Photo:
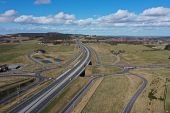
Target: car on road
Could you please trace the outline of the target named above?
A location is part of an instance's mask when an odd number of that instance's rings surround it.
[[[124,67],[124,69],[135,69],[137,67]]]

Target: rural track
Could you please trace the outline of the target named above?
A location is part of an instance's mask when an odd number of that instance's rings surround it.
[[[60,113],[70,113],[73,109],[78,103],[80,100],[85,94],[88,90],[93,84],[95,80],[102,77],[106,77],[111,76],[111,77],[116,76],[124,76],[122,74],[126,73],[130,70],[124,69],[121,70],[123,71],[114,74],[110,74],[102,75],[104,74],[100,75],[102,74],[97,74],[96,76],[96,74],[93,76],[91,78],[83,88],[71,99],[72,100],[68,102],[68,104],[64,107],[65,108],[61,110]]]
[[[85,94],[88,90],[93,84],[96,79],[103,77],[117,75],[117,74],[106,75],[97,74],[99,75],[95,75],[91,77],[91,79],[86,83],[88,84],[85,84],[83,88],[71,99],[68,103],[60,112],[61,113],[70,113],[76,105],[77,105],[80,100]],[[101,66],[102,64],[101,65],[101,60],[98,55],[96,51],[90,47],[88,47],[92,54],[93,53],[96,57],[96,64],[97,66]],[[123,69],[122,70],[122,71],[118,73],[119,74],[125,73],[129,70]],[[116,59],[115,64],[119,62],[119,60],[118,62]]]
[[[123,110],[122,113],[131,113],[131,111],[135,102],[140,95],[144,90],[148,83],[147,79],[146,79],[143,77],[137,74],[130,73],[130,74],[135,76],[139,78],[143,81],[142,83],[138,88],[134,94],[131,98],[128,103]],[[150,65],[136,66],[134,66],[134,70],[136,67],[136,69],[151,68],[170,68],[170,64],[152,64]]]
[[[70,113],[74,107],[75,106],[77,105],[80,100],[85,94],[87,91],[92,85],[95,79],[100,78],[98,77],[93,77],[95,78],[91,78],[85,86],[84,84],[84,86],[71,100],[64,108],[64,109],[61,110],[60,113]]]
[[[134,94],[131,98],[128,103],[125,107],[122,113],[131,113],[131,111],[135,102],[140,95],[142,93],[146,86],[148,82],[145,78],[136,74],[131,74],[130,72],[130,74],[135,76],[141,79],[142,79],[143,82],[142,83],[138,88]]]
[[[126,73],[129,73],[130,70],[132,70],[127,68],[122,65],[118,65],[119,61],[120,63],[120,58],[121,57],[117,56],[116,61],[112,64],[110,65],[112,66],[116,66],[120,68],[121,68],[123,69],[119,72],[115,74],[102,75],[101,74],[95,75],[91,78],[85,86],[80,90],[64,108],[64,109],[61,110],[60,113],[70,113],[78,103],[80,100],[85,94],[96,79],[102,77],[112,76],[114,75],[114,76],[118,75],[119,76]],[[127,105],[124,109],[122,113],[130,113],[133,106],[135,102],[139,96],[145,88],[148,82],[144,77],[134,74],[131,75],[133,75],[141,79],[142,79],[143,82],[136,91],[132,98],[129,101]],[[135,66],[131,66],[134,68],[133,71],[134,69],[145,68],[160,68],[164,67],[165,68],[169,68],[170,66],[170,64],[159,64],[155,65],[151,65]],[[96,64],[100,66],[105,66],[103,65],[102,65],[100,60],[96,51],[89,47],[91,51],[92,52],[93,52],[96,57],[96,62],[97,62]]]
[[[98,78],[112,76],[123,76],[123,74],[127,73],[131,70],[129,69],[124,68],[120,71],[122,72],[120,72],[113,74],[99,75],[101,74],[95,75],[88,81],[88,82],[69,102],[64,108],[64,109],[61,110],[60,113],[70,113],[73,109],[78,103],[82,97],[83,97],[90,87],[91,85],[92,87],[93,82]],[[141,93],[143,91],[147,84],[147,80],[144,78],[138,75],[134,75],[136,76],[144,80],[144,81],[141,86],[137,91],[130,101],[129,102],[126,108],[125,107],[125,112],[121,112],[124,113],[130,113],[129,111],[132,109],[133,105],[135,102],[137,98]]]

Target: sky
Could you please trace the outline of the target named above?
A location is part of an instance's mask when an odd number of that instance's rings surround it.
[[[170,36],[170,0],[0,0],[0,34],[6,34],[26,32],[56,32],[78,34],[101,35],[126,36]]]

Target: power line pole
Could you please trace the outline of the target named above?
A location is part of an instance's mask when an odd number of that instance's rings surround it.
[[[17,89],[17,103],[20,103],[20,97],[19,99],[20,95],[20,83],[19,86]]]

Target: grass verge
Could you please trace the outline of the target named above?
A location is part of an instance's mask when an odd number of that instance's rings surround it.
[[[88,103],[83,110],[82,113],[112,113],[110,112],[120,113],[123,108],[125,102],[126,92],[128,91],[128,87],[129,83],[128,84],[128,79],[129,78],[120,76],[121,77],[106,77],[99,86],[96,91],[93,95]]]
[[[88,78],[83,78],[79,77],[73,81],[68,87],[64,89],[64,91],[49,104],[41,113],[57,113],[64,108],[64,107],[73,97],[87,82],[88,80]]]

